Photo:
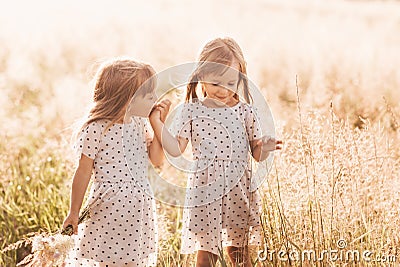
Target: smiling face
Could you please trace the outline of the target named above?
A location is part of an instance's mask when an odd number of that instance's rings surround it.
[[[210,100],[219,106],[230,106],[236,104],[238,100],[234,97],[237,94],[239,78],[239,65],[237,62],[233,62],[230,67],[226,69],[226,71],[221,74],[212,73],[208,74],[203,77],[202,87],[205,93],[206,99]]]

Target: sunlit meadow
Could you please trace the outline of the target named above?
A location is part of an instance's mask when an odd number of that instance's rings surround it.
[[[319,262],[307,262],[303,264],[326,266],[344,263],[355,266],[382,266],[375,255],[394,255],[400,263],[400,216],[400,8],[400,1],[210,1],[156,1],[16,1],[0,7],[0,181],[0,249],[26,237],[31,232],[54,231],[60,228],[68,210],[70,185],[74,167],[74,159],[70,139],[75,123],[86,111],[91,99],[90,80],[99,61],[115,56],[128,56],[150,63],[159,71],[178,64],[195,60],[201,47],[213,37],[232,36],[241,46],[247,59],[249,78],[257,84],[270,105],[275,119],[277,135],[285,141],[283,150],[275,154],[274,164],[262,187],[264,241],[269,250],[300,251],[313,249],[318,253],[324,250],[337,249],[338,239],[347,242],[345,249],[374,251],[371,262],[341,261],[327,258]],[[159,266],[194,266],[194,256],[180,256],[181,209],[159,203],[160,225],[163,230],[160,236]],[[14,266],[30,252],[30,247],[22,244],[20,248],[1,253],[0,266]],[[257,249],[253,249],[253,263],[259,266],[300,265],[300,261],[279,261],[276,256],[264,261],[257,260]],[[179,184],[185,183],[184,178],[166,164],[161,170],[165,176]],[[184,101],[176,94],[172,102]]]

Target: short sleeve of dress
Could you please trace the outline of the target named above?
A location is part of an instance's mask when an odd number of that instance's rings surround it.
[[[192,118],[191,111],[191,104],[189,103],[185,103],[178,112],[176,118],[177,118],[175,124],[175,132],[176,136],[184,138],[189,140],[191,136],[191,122]]]
[[[75,150],[77,154],[77,155],[80,159],[81,154],[83,154],[88,157],[92,159],[96,157],[100,147],[101,135],[101,130],[102,132],[100,125],[96,122],[92,122],[80,131],[77,141],[75,145]]]
[[[245,117],[246,115],[245,122],[246,130],[248,135],[249,141],[257,140],[258,139],[262,138],[262,132],[260,120],[258,116],[257,112],[255,108],[249,105],[245,105]]]
[[[146,150],[149,145],[150,145],[152,141],[154,136],[154,132],[148,120],[149,119],[142,119],[144,120],[143,124],[144,124],[144,135],[146,143]]]

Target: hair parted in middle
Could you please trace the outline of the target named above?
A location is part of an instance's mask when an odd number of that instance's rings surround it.
[[[239,78],[237,86],[238,90],[240,85],[242,85],[244,98],[247,103],[251,103],[252,99],[249,90],[246,66],[246,62],[241,49],[233,38],[225,37],[227,38],[217,38],[210,41],[203,48],[198,59],[198,63],[190,78],[187,86],[186,101],[187,102],[198,98],[196,91],[197,86],[199,82],[203,81],[204,76],[210,73],[224,74],[229,67],[234,63],[238,63],[238,74]],[[238,99],[239,97],[236,93],[234,98]]]

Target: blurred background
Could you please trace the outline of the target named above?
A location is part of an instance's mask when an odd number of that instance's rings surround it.
[[[44,127],[43,121],[58,123],[56,132],[82,114],[83,107],[90,101],[91,89],[88,85],[96,62],[109,57],[126,55],[152,64],[158,72],[171,66],[196,59],[202,46],[213,37],[231,36],[240,44],[247,60],[249,77],[263,90],[277,117],[283,119],[292,112],[292,106],[296,101],[296,74],[304,103],[317,108],[328,105],[332,99],[337,109],[357,120],[357,116],[374,117],[378,115],[377,109],[384,95],[392,104],[399,101],[400,65],[400,3],[390,1],[249,1],[132,1],[67,1],[63,2],[45,1],[17,1],[2,6],[0,13],[0,58],[1,118],[7,120],[2,134],[12,133],[21,129],[22,123],[30,123],[24,126],[39,128]],[[21,116],[28,119],[21,122]]]

